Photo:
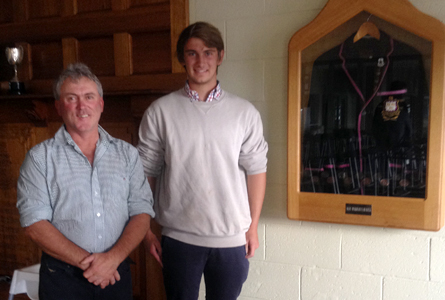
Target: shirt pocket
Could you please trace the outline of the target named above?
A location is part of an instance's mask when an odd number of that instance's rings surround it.
[[[103,188],[104,188],[102,193],[103,199],[102,199],[106,207],[110,208],[112,210],[116,209],[123,213],[124,211],[128,211],[128,201],[130,190],[130,179],[128,175],[124,172],[114,172],[111,174],[109,174],[109,178]]]

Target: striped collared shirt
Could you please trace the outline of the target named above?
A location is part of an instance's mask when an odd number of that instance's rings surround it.
[[[217,86],[212,90],[207,98],[204,102],[210,102],[215,100],[219,100],[221,96],[222,92],[219,81],[217,81]],[[195,91],[190,89],[190,87],[188,81],[187,81],[184,87],[184,89],[186,93],[191,101],[199,101],[199,96],[198,92]]]
[[[106,131],[99,127],[100,137],[96,145],[93,166],[75,143],[63,125],[54,137],[39,144],[29,151],[21,168],[17,189],[18,199],[17,204],[20,214],[20,222],[23,227],[27,227],[38,221],[47,220],[66,237],[80,247],[92,253],[108,251],[118,240],[131,216],[146,213],[154,216],[153,207],[153,199],[137,150],[130,144],[110,136]]]

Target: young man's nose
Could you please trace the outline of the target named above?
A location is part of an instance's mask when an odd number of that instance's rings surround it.
[[[204,61],[204,56],[199,54],[198,54],[196,58],[196,62],[199,64],[203,63]]]

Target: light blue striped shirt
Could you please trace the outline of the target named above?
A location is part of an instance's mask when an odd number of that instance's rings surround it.
[[[120,237],[131,216],[146,213],[154,217],[152,194],[143,170],[137,149],[128,143],[112,137],[99,126],[100,137],[96,146],[93,167],[66,130],[63,125],[53,137],[33,147],[28,153],[20,170],[17,192],[18,196],[17,206],[19,210],[21,226],[26,227],[42,220],[48,220],[66,237],[77,245],[91,253],[103,252],[109,250],[117,241]]]

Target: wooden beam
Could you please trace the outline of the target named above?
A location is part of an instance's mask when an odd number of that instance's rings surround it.
[[[189,5],[188,0],[170,0],[170,20],[171,26],[170,30],[171,44],[172,70],[173,73],[179,73],[184,72],[184,68],[178,61],[176,55],[176,44],[180,34],[189,24]]]
[[[153,92],[160,93],[167,93],[179,89],[184,85],[186,78],[186,73],[177,73],[175,74],[164,74],[142,75],[103,77],[98,76],[100,81],[101,81],[105,94],[119,94],[123,95],[128,94],[149,94]],[[37,94],[51,95],[52,91],[52,84],[53,80],[33,80],[29,82],[30,93]]]
[[[130,34],[126,33],[119,33],[114,35],[114,52],[115,74],[117,76],[127,76],[133,74],[132,45],[132,38]]]
[[[128,0],[112,0],[111,4],[112,6],[112,10],[117,11],[121,10],[125,10],[129,8],[130,8],[130,1]]]
[[[62,41],[63,61],[63,65],[65,69],[69,64],[77,62],[79,60],[78,45],[78,40],[74,38],[63,38]]]
[[[11,2],[13,3],[13,19],[15,23],[19,22],[23,22],[27,21],[28,17],[27,9],[26,0],[19,0]]]
[[[73,16],[77,14],[77,0],[62,0],[61,3],[61,16],[64,17]]]
[[[18,65],[18,77],[20,81],[25,82],[26,82],[32,79],[33,75],[32,69],[31,52],[31,48],[29,44],[30,43],[26,43],[22,42],[24,43],[16,43],[16,46],[21,46],[24,50],[22,62]]]
[[[54,40],[69,36],[77,38],[84,38],[111,35],[117,32],[150,32],[170,29],[170,9],[169,4],[163,3],[136,10],[118,11],[105,12],[99,15],[95,14],[90,14],[54,19],[51,22],[51,27],[48,26],[48,20],[35,20],[24,23],[19,23],[0,25],[0,42],[14,42],[18,41],[39,42]]]

